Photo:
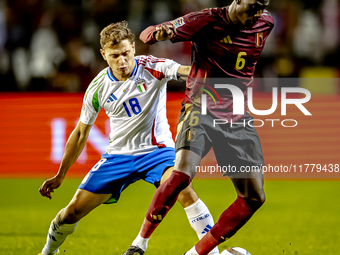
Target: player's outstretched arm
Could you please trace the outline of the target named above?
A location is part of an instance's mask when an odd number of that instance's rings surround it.
[[[160,25],[154,26],[150,26],[143,31],[140,35],[140,40],[144,42],[145,43],[152,44],[158,41],[162,41],[171,39],[175,34],[175,31],[172,25],[162,24]]]
[[[190,72],[191,66],[180,66],[177,71],[177,74],[178,80],[185,81],[186,81]]]
[[[47,180],[43,183],[39,189],[40,194],[51,199],[51,194],[54,190],[60,186],[64,179],[68,170],[78,158],[84,147],[88,138],[89,133],[91,129],[92,125],[86,125],[79,121],[76,127],[71,134],[66,144],[65,150],[59,169],[58,173],[53,177]]]
[[[158,41],[162,41],[171,39],[174,35],[174,29],[172,25],[161,24],[161,25],[156,27],[156,32],[154,34],[155,39]]]

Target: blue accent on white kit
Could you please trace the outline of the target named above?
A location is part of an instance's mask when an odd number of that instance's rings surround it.
[[[112,93],[107,101],[107,103],[114,102],[112,101],[117,100],[117,97]]]
[[[107,71],[108,77],[113,81],[118,81],[111,72],[110,66],[109,68],[108,66]],[[135,60],[135,66],[132,72],[130,77],[134,76],[135,75],[136,75],[138,68],[138,63],[136,59]]]
[[[108,77],[113,81],[118,81],[113,75],[111,72],[110,67],[108,67],[107,70]]]
[[[133,71],[131,75],[132,76],[136,75],[138,68],[138,62],[135,58],[135,66]]]
[[[205,225],[207,226],[205,227],[203,232],[201,233],[204,234],[206,233],[209,232],[212,227],[208,224],[209,225]]]

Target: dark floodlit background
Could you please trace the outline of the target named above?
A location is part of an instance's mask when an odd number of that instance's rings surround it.
[[[148,26],[171,20],[186,13],[210,7],[222,6],[230,4],[231,0],[147,0],[15,0],[0,0],[0,91],[43,91],[80,92],[85,90],[91,80],[106,64],[100,57],[99,33],[107,24],[124,20],[129,21],[129,26],[136,35],[137,54],[152,54],[156,56],[171,58],[181,63],[190,64],[190,43],[179,43],[169,47],[170,43],[163,43],[150,47],[142,43],[139,39],[140,32]],[[267,42],[264,51],[256,68],[256,77],[338,77],[338,73],[340,50],[339,44],[340,36],[340,4],[338,0],[271,0],[269,9],[275,20],[275,28]],[[169,90],[179,90],[184,88],[171,82]],[[338,87],[334,85],[327,88],[327,92],[338,93]],[[271,91],[270,87],[259,86],[257,91]]]
[[[171,0],[165,1],[123,0],[0,0],[0,92],[1,115],[0,132],[1,145],[0,176],[50,176],[55,173],[61,160],[67,138],[72,131],[79,116],[85,90],[91,81],[107,64],[100,55],[99,32],[110,23],[127,20],[135,36],[137,54],[146,54],[173,59],[182,64],[190,64],[190,42],[172,44],[168,41],[149,46],[139,41],[139,34],[146,27],[174,19],[187,13],[210,7],[228,5],[232,1],[204,0]],[[258,129],[265,157],[266,164],[279,166],[296,164],[296,169],[302,164],[338,164],[340,133],[339,67],[340,47],[340,4],[338,0],[311,1],[307,0],[271,0],[269,10],[274,17],[275,26],[267,41],[263,52],[256,66],[253,101],[256,109],[265,110],[271,107],[273,88],[292,87],[302,87],[311,91],[312,99],[304,105],[313,115],[306,116],[295,106],[289,106],[286,116],[281,116],[280,103],[275,113],[270,116],[253,116],[266,124]],[[98,161],[108,143],[109,125],[105,112],[101,111],[82,154],[70,171],[70,175],[83,176]],[[169,81],[168,86],[168,118],[174,138],[176,134],[176,127],[179,117],[185,82]],[[292,128],[285,128],[280,123],[286,119],[295,119],[299,126]],[[202,162],[207,165],[216,165],[213,151]],[[265,118],[278,119],[273,128]],[[324,171],[325,176],[335,177],[340,175]],[[21,153],[21,161],[16,160],[17,152]],[[324,177],[320,172],[312,177]]]
[[[45,179],[54,176],[58,170],[66,142],[78,120],[85,91],[92,79],[107,65],[100,55],[99,32],[110,23],[127,20],[136,37],[137,54],[146,54],[173,59],[183,64],[190,64],[190,43],[178,43],[164,42],[149,46],[139,40],[139,33],[148,26],[170,20],[187,13],[209,7],[229,5],[232,1],[208,0],[0,0],[0,227],[0,255],[38,254],[45,243],[47,230],[51,221],[58,211],[70,201],[81,180],[99,159],[108,143],[109,123],[105,111],[101,111],[92,129],[87,143],[81,155],[69,171],[66,179],[50,200],[40,196],[38,189]],[[264,126],[257,128],[267,166],[291,168],[291,173],[265,173],[265,187],[267,201],[235,237],[220,245],[220,250],[234,246],[243,247],[253,254],[284,254],[293,255],[336,254],[340,249],[339,215],[340,171],[340,97],[339,90],[340,28],[340,0],[272,0],[268,9],[275,19],[275,27],[268,40],[256,67],[253,99],[255,108],[261,110],[269,109],[272,104],[272,88],[301,87],[311,91],[311,100],[304,105],[313,116],[305,116],[295,105],[289,105],[285,116],[281,115],[280,98],[277,110],[269,116],[252,116],[265,122]],[[137,234],[155,190],[153,186],[139,181],[124,191],[118,204],[110,206],[101,206],[84,218],[74,234],[68,238],[62,246],[61,253],[74,254],[123,254]],[[190,228],[182,208],[177,204],[172,210],[150,240],[148,254],[182,254],[197,242],[197,237]],[[194,188],[209,208],[216,221],[225,208],[234,201],[236,194],[230,181],[219,174],[199,173],[194,181]],[[173,137],[176,133],[185,83],[173,81],[168,84],[167,111]],[[217,166],[212,150],[202,161],[202,166]],[[280,124],[287,119],[295,119],[299,124],[291,129]],[[266,119],[276,119],[274,128]],[[305,96],[291,94],[288,98]]]

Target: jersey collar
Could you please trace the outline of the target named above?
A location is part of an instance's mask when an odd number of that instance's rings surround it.
[[[115,78],[110,69],[110,67],[108,67],[107,70],[108,77],[113,81],[119,81],[117,80],[119,79]],[[134,76],[135,75],[136,75],[138,68],[138,62],[135,57],[135,66],[132,72],[130,77]]]

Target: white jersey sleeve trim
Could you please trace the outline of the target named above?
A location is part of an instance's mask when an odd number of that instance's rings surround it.
[[[104,79],[107,74],[107,73],[104,68],[104,70],[103,71],[99,73],[89,86],[85,94],[83,101],[83,105],[81,113],[80,120],[83,123],[88,125],[92,125],[95,121],[101,108],[101,106],[99,96],[99,91],[100,89],[103,85]]]

